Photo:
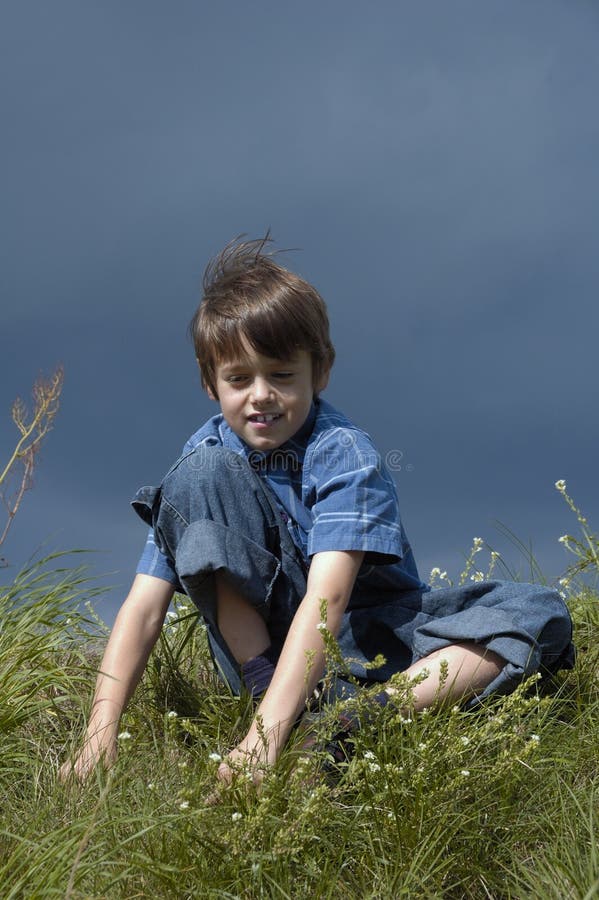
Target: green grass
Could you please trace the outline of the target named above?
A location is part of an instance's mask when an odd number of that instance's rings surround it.
[[[297,750],[292,741],[258,796],[247,783],[238,782],[215,807],[203,803],[213,786],[217,762],[209,755],[226,752],[244,732],[252,713],[247,700],[232,697],[213,675],[203,631],[181,598],[176,619],[170,619],[123,722],[118,763],[110,772],[98,771],[84,787],[61,785],[57,766],[75,751],[83,731],[104,635],[100,624],[79,612],[95,592],[80,569],[61,567],[64,559],[57,557],[31,567],[0,593],[0,789],[3,802],[0,832],[0,881],[2,898],[262,898],[590,898],[599,896],[599,853],[596,836],[599,729],[599,597],[578,585],[569,599],[580,649],[576,670],[559,676],[550,694],[539,696],[536,681],[474,713],[448,709],[403,721],[390,704],[357,737],[356,755],[339,783],[329,787],[318,774],[317,757],[297,765]]]

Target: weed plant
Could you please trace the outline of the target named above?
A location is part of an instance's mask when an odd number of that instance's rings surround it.
[[[102,627],[83,609],[94,592],[80,568],[67,568],[61,556],[35,564],[0,591],[0,784],[3,800],[0,833],[0,881],[2,898],[351,898],[591,898],[599,896],[599,853],[596,836],[599,729],[599,597],[577,579],[583,562],[588,575],[599,547],[586,522],[582,542],[568,545],[584,554],[565,577],[579,648],[576,670],[559,675],[549,689],[533,678],[508,697],[491,699],[475,712],[449,707],[415,716],[406,713],[410,687],[398,676],[399,701],[376,711],[355,738],[355,755],[333,785],[322,776],[319,754],[302,755],[296,735],[258,793],[242,774],[214,807],[206,805],[220,757],[243,735],[253,713],[249,699],[233,697],[213,673],[205,634],[186,598],[176,600],[142,682],[121,724],[118,763],[109,771],[99,769],[84,786],[60,784],[57,775],[59,763],[75,752],[82,736],[98,664]]]

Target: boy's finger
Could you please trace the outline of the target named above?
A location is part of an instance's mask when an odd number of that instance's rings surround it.
[[[227,786],[231,785],[234,779],[236,774],[232,768],[226,762],[222,762],[219,766],[217,772],[217,779],[222,783]]]
[[[223,800],[224,789],[221,787],[220,789],[218,788],[210,793],[204,800],[204,806],[209,807],[213,807],[219,805]]]
[[[59,768],[58,775],[59,780],[61,783],[65,783],[69,781],[73,776],[74,772],[74,768],[73,764],[69,762],[70,763],[65,763]]]

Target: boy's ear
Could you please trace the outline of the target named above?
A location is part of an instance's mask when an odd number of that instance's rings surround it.
[[[314,385],[314,393],[317,394],[326,389],[329,381],[330,373],[331,370],[330,367],[322,373]]]

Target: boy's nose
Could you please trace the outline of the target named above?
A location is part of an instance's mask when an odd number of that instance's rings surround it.
[[[255,402],[261,403],[268,401],[272,395],[272,388],[267,379],[260,378],[256,378],[252,384],[251,399]]]

